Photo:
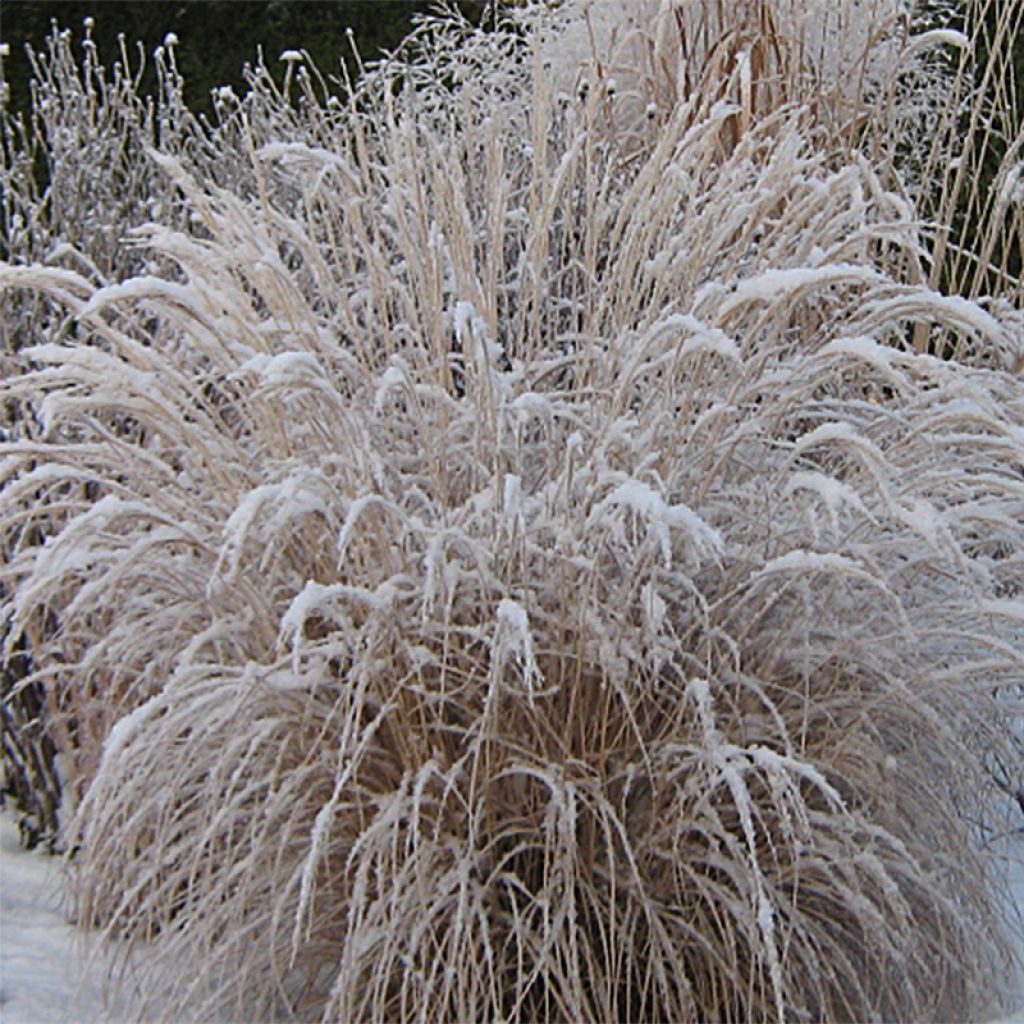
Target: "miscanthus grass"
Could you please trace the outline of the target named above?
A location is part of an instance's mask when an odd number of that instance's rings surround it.
[[[425,22],[405,50],[367,71],[346,103],[324,100],[299,55],[289,54],[283,89],[261,68],[216,127],[189,121],[194,138],[234,147],[220,172],[198,144],[147,143],[145,168],[164,213],[117,225],[131,270],[107,273],[47,256],[0,265],[4,301],[21,312],[15,371],[7,376],[0,512],[8,650],[26,637],[62,754],[79,919],[126,943],[155,942],[160,967],[132,979],[146,1016],[258,1020],[952,1020],[986,1013],[997,999],[1009,956],[999,922],[999,878],[985,849],[1019,780],[1024,627],[1024,402],[1019,284],[981,301],[937,291],[933,227],[918,218],[933,186],[887,145],[902,106],[879,101],[931,46],[971,47],[967,36],[901,37],[900,7],[803,28],[787,3],[749,4],[732,37],[724,7],[652,8],[649,22],[587,22],[607,12],[518,7],[485,34],[452,17]],[[828,62],[852,48],[864,77],[855,94]]]

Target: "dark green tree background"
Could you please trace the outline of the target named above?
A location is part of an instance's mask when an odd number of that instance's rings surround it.
[[[281,51],[291,48],[307,50],[325,76],[339,72],[341,59],[353,66],[353,55],[345,30],[351,28],[363,59],[377,57],[381,50],[394,48],[410,30],[414,15],[432,9],[433,0],[150,0],[146,2],[118,0],[0,0],[0,39],[10,47],[3,71],[11,89],[10,100],[13,110],[27,109],[30,66],[24,47],[43,50],[54,22],[81,38],[84,18],[94,18],[93,36],[102,62],[110,65],[120,53],[118,35],[123,33],[135,68],[137,64],[137,43],[141,43],[148,61],[169,31],[178,36],[177,64],[185,79],[186,98],[193,111],[208,108],[211,88],[222,85],[243,86],[243,64],[253,61],[260,46],[272,69]],[[482,0],[459,0],[458,5],[468,17],[479,21],[487,4]]]

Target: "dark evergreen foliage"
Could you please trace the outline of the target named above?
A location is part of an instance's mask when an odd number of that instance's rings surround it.
[[[351,67],[354,57],[348,35],[350,29],[361,54],[366,61],[398,45],[411,28],[415,15],[437,7],[435,0],[187,0],[138,3],[127,0],[5,0],[0,5],[0,38],[11,47],[5,70],[14,110],[28,109],[30,69],[25,47],[43,51],[54,23],[79,35],[85,18],[94,18],[93,36],[103,62],[112,62],[120,53],[119,35],[123,35],[134,57],[142,50],[152,75],[150,56],[170,31],[178,37],[177,63],[186,81],[186,98],[193,111],[209,106],[210,90],[221,85],[243,85],[242,66],[253,61],[260,46],[271,65],[281,51],[290,48],[307,50],[325,75],[338,74],[342,59]],[[479,20],[486,6],[484,0],[459,0],[457,6],[470,18]]]

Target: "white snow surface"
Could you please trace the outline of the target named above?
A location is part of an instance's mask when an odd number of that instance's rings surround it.
[[[94,943],[90,944],[88,935],[68,924],[62,859],[21,849],[13,815],[6,809],[0,811],[0,1024],[111,1024],[134,1019],[125,1006],[115,1003],[104,1007],[103,990],[106,971],[111,961],[109,951]]]
[[[1013,1011],[1008,1015],[999,1019],[995,1024],[1024,1024],[1024,833],[1018,830],[1014,836],[1005,842],[1005,853],[1009,866],[1009,898],[1006,914],[1008,925],[1016,939],[1017,957],[1016,998]]]
[[[112,959],[110,950],[68,922],[62,860],[37,851],[21,849],[13,814],[9,809],[0,809],[0,1024],[120,1024],[135,1020],[124,1001],[103,1002],[104,977]],[[1024,836],[1018,839],[1012,863],[1012,889],[1018,922],[1024,913]],[[998,1024],[1024,1024],[1024,934],[1018,932],[1021,963],[1016,1011],[999,1019]],[[1016,916],[1011,905],[1008,917]]]

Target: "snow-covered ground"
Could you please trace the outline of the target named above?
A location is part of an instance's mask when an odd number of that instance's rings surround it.
[[[1009,845],[1007,854],[1010,864],[1011,904],[1008,910],[1011,925],[1017,937],[1018,957],[1017,998],[1015,1011],[1002,1020],[1007,1024],[1024,1024],[1024,838],[1018,831],[1015,843]]]
[[[103,1006],[103,980],[109,960],[103,949],[88,945],[87,937],[66,922],[61,860],[19,848],[17,829],[9,812],[0,810],[0,1024],[112,1024],[133,1019],[122,1005]],[[1024,914],[1024,860],[1017,857],[1013,867],[1013,893],[1020,911]],[[1017,1011],[1002,1019],[999,1024],[1024,1024],[1024,970],[1022,966],[1019,988],[1020,998]],[[1021,958],[1024,962],[1024,935],[1020,936]]]
[[[116,1007],[104,1009],[102,987],[108,961],[100,950],[87,946],[87,937],[67,923],[61,859],[20,848],[17,828],[8,810],[0,810],[0,1024],[98,1024],[129,1018],[129,1014],[117,1014]]]

